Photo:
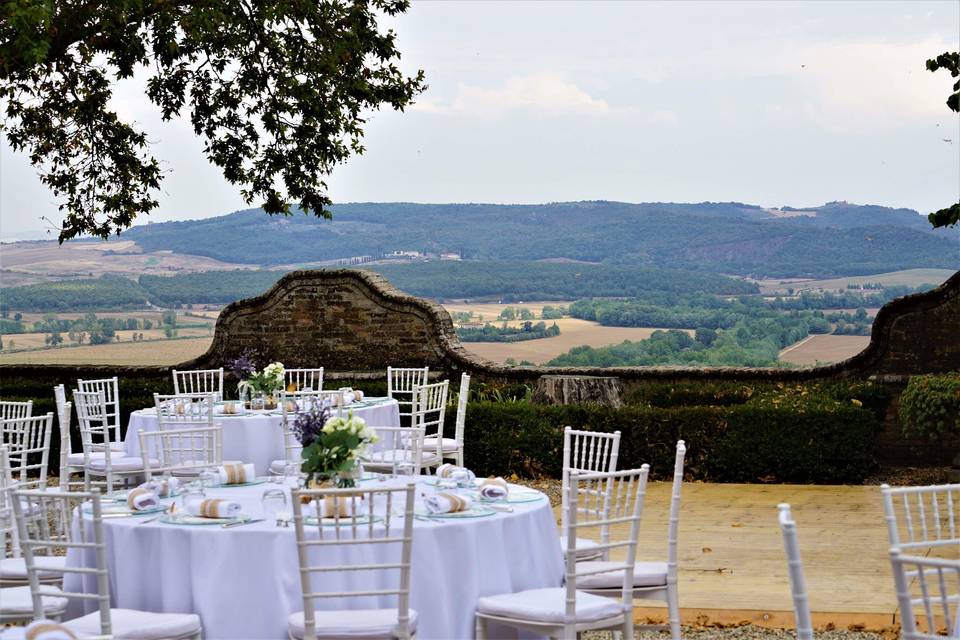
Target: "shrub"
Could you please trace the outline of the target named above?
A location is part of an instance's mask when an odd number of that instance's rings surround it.
[[[918,435],[926,439],[939,438],[960,432],[960,373],[955,372],[941,375],[912,376],[900,398],[900,419],[905,435]]]
[[[813,407],[798,413],[796,407],[750,406],[746,405],[719,407],[697,406],[663,408],[657,407],[627,406],[617,410],[598,406],[542,406],[525,403],[471,403],[466,416],[466,463],[480,475],[560,476],[561,471],[563,430],[564,426],[607,432],[621,430],[619,468],[632,468],[648,462],[654,475],[663,479],[671,474],[676,440],[685,438],[688,448],[686,468],[689,479],[724,482],[860,483],[873,468],[873,438],[878,423],[869,410],[847,403]],[[447,432],[452,433],[454,418],[448,411]]]

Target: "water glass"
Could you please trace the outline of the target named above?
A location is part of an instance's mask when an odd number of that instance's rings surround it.
[[[287,490],[276,488],[268,488],[263,492],[261,500],[265,520],[273,520],[279,527],[283,515],[289,511],[288,505]]]
[[[396,464],[396,470],[397,476],[408,481],[412,481],[414,479],[416,471],[416,466],[413,462],[401,461]]]
[[[284,471],[283,484],[288,487],[293,488],[299,488],[301,476],[300,469],[300,463],[296,462],[287,462],[284,467]]]
[[[203,469],[199,475],[199,480],[203,488],[215,488],[221,485],[221,479],[220,474],[218,471],[210,469]]]

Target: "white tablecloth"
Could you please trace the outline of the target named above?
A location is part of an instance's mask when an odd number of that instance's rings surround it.
[[[281,413],[259,414],[250,413],[240,416],[216,415],[215,422],[223,426],[223,459],[254,463],[258,475],[268,474],[271,461],[285,458],[281,426],[282,418]],[[362,418],[371,426],[400,427],[399,406],[396,400],[385,398],[379,400],[371,399],[362,406],[347,406],[344,411],[351,410],[355,416]],[[138,434],[140,430],[155,431],[158,427],[158,421],[154,408],[132,412],[124,442],[126,454],[132,456],[140,456],[140,447]]]
[[[104,519],[110,587],[115,607],[161,612],[195,612],[201,616],[205,638],[286,638],[287,616],[303,609],[293,528],[278,528],[270,521],[226,529],[216,526],[183,526],[152,522],[140,526],[141,517]],[[473,638],[475,601],[481,596],[562,585],[563,565],[557,529],[548,499],[513,506],[515,511],[467,520],[432,522],[416,520],[412,555],[411,606],[419,612],[418,639],[446,639]],[[260,499],[264,490],[278,485],[264,484],[247,487],[209,490],[208,495],[240,500],[247,515],[262,517]],[[322,590],[353,590],[369,586],[354,572],[348,587],[338,582],[344,574],[331,573]],[[396,605],[385,599],[373,606],[369,597],[350,607],[345,599],[331,600],[330,608],[358,608]],[[79,574],[67,574],[66,590],[81,588]],[[70,551],[68,565],[88,564],[75,549]],[[82,585],[86,591],[96,591],[94,582]],[[420,484],[422,491],[431,492],[433,488]],[[374,554],[384,546],[373,546],[370,553]],[[370,562],[387,562],[372,556]],[[327,563],[338,564],[335,555]],[[393,571],[390,584],[396,584]]]

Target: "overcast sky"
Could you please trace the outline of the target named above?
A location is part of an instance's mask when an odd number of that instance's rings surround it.
[[[689,202],[734,200],[769,206],[803,206],[838,200],[915,208],[924,212],[948,205],[960,196],[960,121],[944,104],[952,82],[947,72],[928,73],[924,60],[960,46],[960,2],[684,2],[415,2],[409,12],[394,21],[406,70],[425,69],[429,89],[407,113],[378,112],[366,128],[366,155],[352,159],[328,180],[334,201],[378,201],[531,203],[588,199]],[[155,142],[154,151],[169,170],[152,221],[207,217],[246,207],[239,195],[202,156],[201,147],[185,121],[163,124],[142,92],[142,78],[120,85],[114,105],[122,116],[137,120]],[[58,219],[55,199],[41,184],[24,156],[0,143],[0,234],[6,238],[37,233],[42,215]]]

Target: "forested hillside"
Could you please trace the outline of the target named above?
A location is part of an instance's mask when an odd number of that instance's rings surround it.
[[[677,268],[744,275],[783,277],[820,277],[874,273],[911,268],[957,268],[960,229],[930,231],[924,218],[912,210],[833,203],[809,210],[816,216],[785,217],[757,206],[737,203],[670,204],[656,203],[579,202],[527,205],[374,203],[336,205],[332,222],[306,216],[270,217],[257,209],[196,221],[152,224],[134,228],[122,236],[136,241],[145,251],[168,250],[234,262],[265,265],[297,264],[358,256],[377,256],[397,250],[437,253],[451,250],[473,260],[524,261],[560,258],[598,263]]]

